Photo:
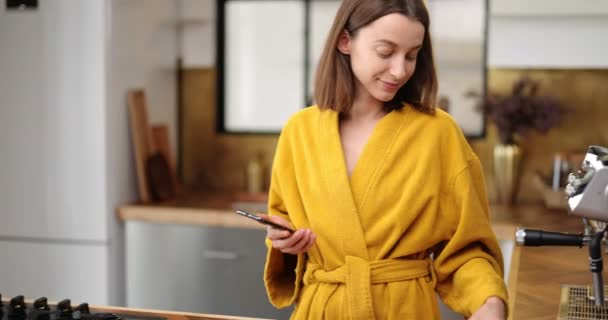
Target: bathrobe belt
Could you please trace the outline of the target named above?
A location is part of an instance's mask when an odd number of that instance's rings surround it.
[[[348,302],[350,309],[351,319],[375,319],[371,298],[371,284],[376,284],[408,280],[425,277],[434,286],[436,282],[436,275],[430,258],[422,260],[406,259],[389,259],[369,262],[364,259],[354,256],[346,256],[344,265],[332,271],[325,271],[320,265],[308,262],[306,267],[306,271],[303,278],[305,284],[320,283],[333,283],[346,285]]]

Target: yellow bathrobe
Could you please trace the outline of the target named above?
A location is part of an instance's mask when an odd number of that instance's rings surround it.
[[[340,140],[338,114],[331,110],[322,111],[316,106],[306,108],[294,115],[283,128],[275,155],[269,198],[269,214],[280,216],[290,221],[295,228],[310,228],[317,237],[314,246],[305,254],[289,255],[272,248],[269,240],[264,279],[270,301],[277,308],[296,304],[292,319],[440,319],[435,292],[455,311],[469,317],[492,295],[507,301],[507,294],[502,275],[503,265],[501,252],[489,222],[484,180],[479,160],[470,148],[459,127],[449,115],[438,109],[435,115],[427,115],[406,104],[404,110],[391,112],[379,120],[349,178]]]

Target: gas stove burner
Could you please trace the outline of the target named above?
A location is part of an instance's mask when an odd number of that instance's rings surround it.
[[[87,303],[82,303],[73,308],[69,299],[65,299],[61,301],[53,308],[49,305],[46,297],[42,297],[37,299],[31,304],[26,303],[23,295],[19,295],[12,298],[6,304],[2,300],[2,296],[0,293],[0,320],[124,320],[120,315],[112,313],[91,313]]]

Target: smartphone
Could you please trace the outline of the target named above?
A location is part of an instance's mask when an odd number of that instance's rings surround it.
[[[265,219],[253,213],[248,212],[241,210],[236,210],[237,215],[238,214],[254,220],[258,222],[263,224],[268,225],[274,228],[287,231],[293,234],[295,231],[290,228],[280,225],[271,221]]]

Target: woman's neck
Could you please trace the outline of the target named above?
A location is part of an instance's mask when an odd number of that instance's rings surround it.
[[[349,112],[345,117],[347,120],[362,121],[373,120],[377,120],[383,117],[386,113],[384,109],[384,104],[380,101],[372,97],[368,94],[364,95],[356,95],[352,106]]]

